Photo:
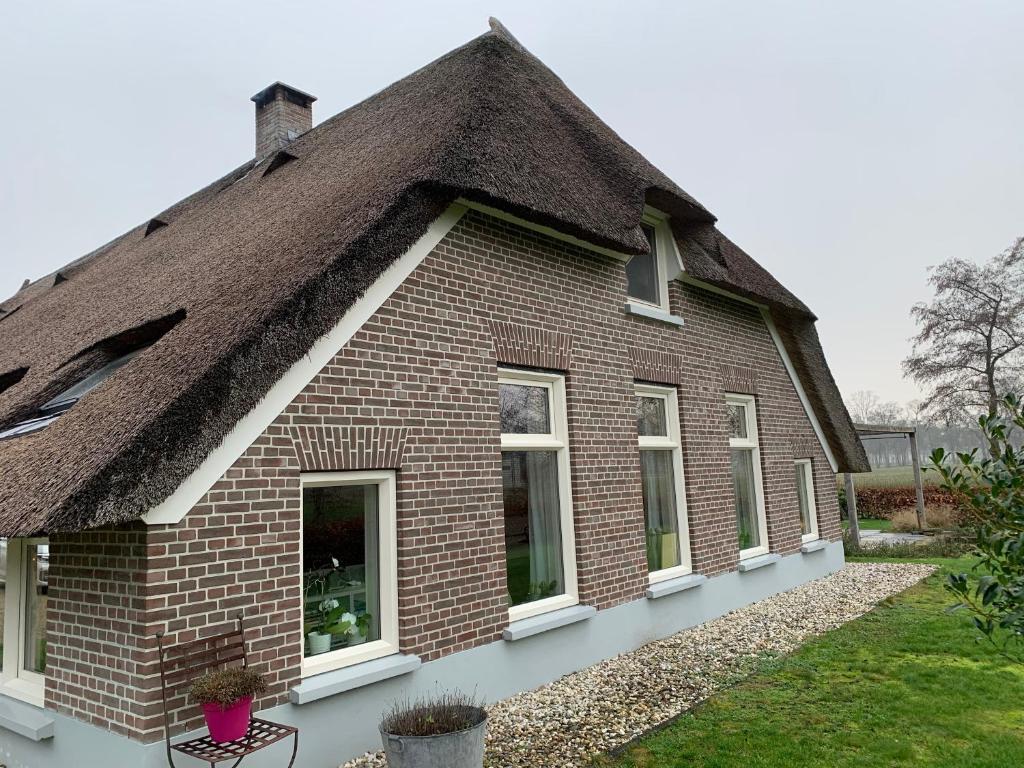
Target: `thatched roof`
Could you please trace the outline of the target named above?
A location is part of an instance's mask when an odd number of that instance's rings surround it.
[[[648,247],[638,223],[645,200],[672,215],[690,269],[709,282],[731,287],[790,312],[794,350],[807,348],[805,371],[819,417],[830,426],[834,449],[845,465],[856,466],[862,458],[845,410],[825,366],[806,308],[745,254],[717,232],[712,215],[607,127],[550,71],[497,24],[492,30],[304,134],[287,147],[288,157],[248,163],[97,250],[26,287],[0,305],[0,426],[24,417],[71,382],[100,354],[149,335],[160,340],[45,430],[0,442],[0,536],[71,530],[135,519],[168,496],[237,422],[453,200],[461,196],[494,206],[602,246],[637,254]]]

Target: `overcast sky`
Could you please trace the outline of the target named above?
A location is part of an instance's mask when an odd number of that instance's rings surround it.
[[[1024,233],[1024,2],[763,2],[414,2],[198,2],[5,0],[0,11],[0,71],[4,72],[0,191],[0,295],[11,296],[25,278],[38,278],[131,228],[248,159],[253,154],[253,94],[277,79],[316,95],[315,122],[321,121],[486,30],[493,13],[612,127],[719,217],[719,226],[814,309],[831,367],[845,395],[870,388],[886,399],[907,401],[919,393],[899,372],[914,328],[907,313],[913,302],[927,298],[926,267],[952,256],[984,260]]]

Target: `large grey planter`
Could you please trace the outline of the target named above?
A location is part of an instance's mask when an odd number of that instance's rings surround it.
[[[486,712],[479,710],[482,718],[478,724],[464,730],[453,733],[422,737],[408,737],[389,734],[381,730],[382,740],[389,768],[482,768],[487,717]]]

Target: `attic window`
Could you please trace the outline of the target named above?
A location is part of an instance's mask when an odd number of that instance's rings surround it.
[[[142,347],[112,360],[101,368],[44,403],[31,417],[0,431],[0,439],[12,437],[41,430],[67,411],[89,392],[96,388],[145,349]]]
[[[659,261],[655,230],[648,224],[643,224],[642,228],[650,246],[650,251],[646,254],[639,254],[632,257],[626,266],[629,297],[657,306],[661,304],[660,298],[661,294]]]
[[[180,310],[107,338],[89,347],[76,355],[64,365],[87,358],[89,365],[76,382],[49,399],[22,420],[0,431],[0,439],[16,437],[43,429],[70,409],[84,396],[101,385],[129,362],[160,339],[186,317],[185,309]]]
[[[625,305],[627,313],[650,319],[660,320],[678,326],[683,326],[682,318],[670,314],[669,283],[680,274],[682,267],[667,216],[653,208],[646,207],[640,225],[649,245],[649,253],[633,256],[626,265],[628,300]]]
[[[10,371],[0,375],[0,393],[2,393],[21,381],[27,373],[29,369],[25,366],[17,369]]]
[[[158,218],[153,218],[148,223],[144,233],[144,237],[147,237],[151,234],[159,229],[167,226],[168,223]]]
[[[284,150],[279,150],[273,157],[268,164],[267,167],[262,175],[264,177],[270,174],[278,168],[291,161],[296,159],[296,157]]]

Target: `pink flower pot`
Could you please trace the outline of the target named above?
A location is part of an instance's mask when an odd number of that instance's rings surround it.
[[[242,737],[246,734],[250,722],[253,697],[242,697],[229,706],[223,707],[217,703],[206,703],[201,705],[211,737],[215,742],[226,742],[233,741]]]

